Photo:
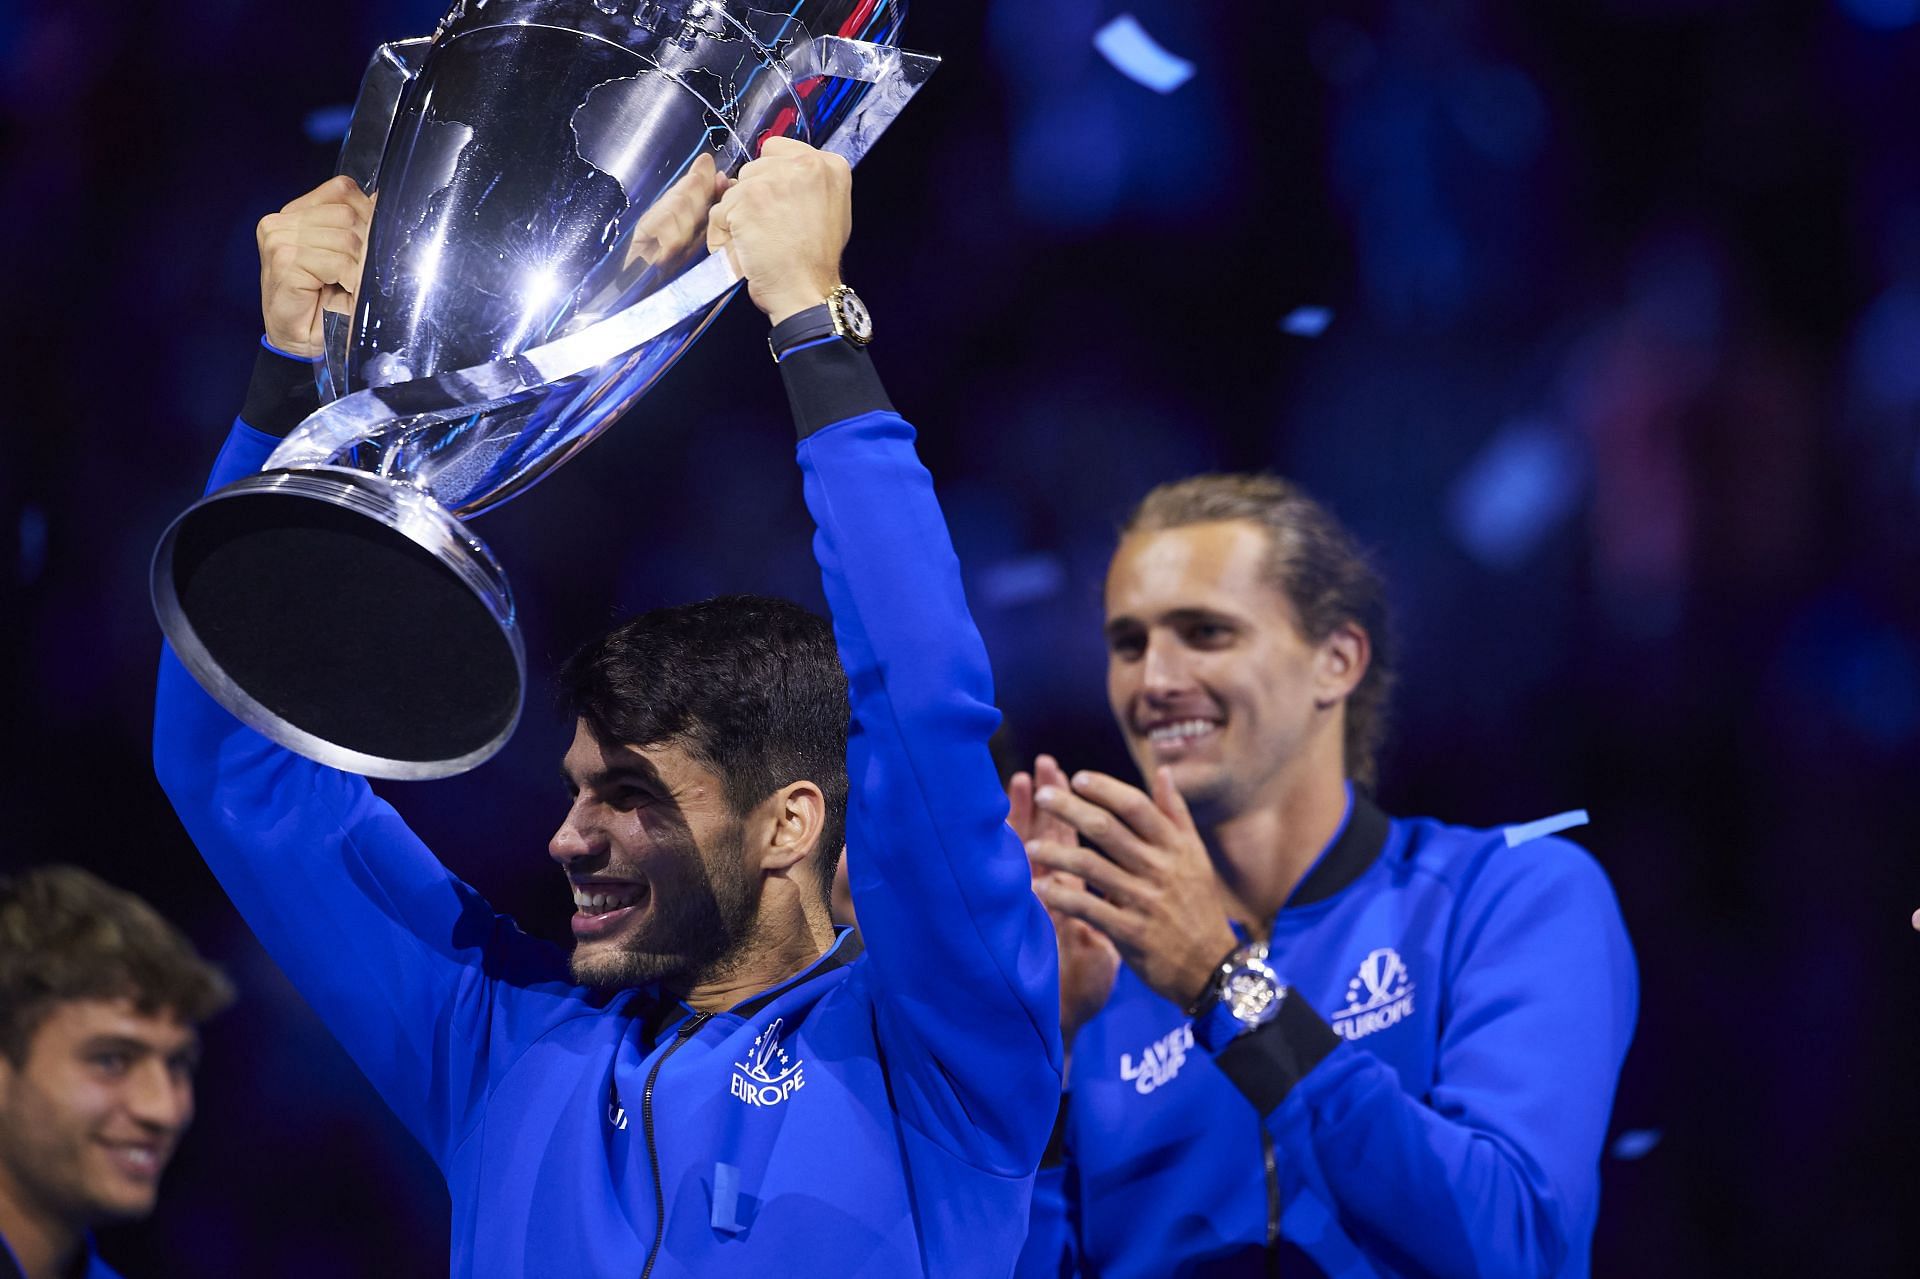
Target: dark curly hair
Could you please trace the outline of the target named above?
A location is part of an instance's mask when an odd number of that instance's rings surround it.
[[[816,857],[823,897],[829,894],[844,840],[848,785],[845,762],[850,711],[847,685],[829,622],[797,604],[773,597],[736,595],[646,612],[574,652],[559,673],[561,711],[584,722],[600,741],[642,747],[671,741],[720,776],[733,815],[742,816],[780,787],[805,779],[819,786],[826,800],[826,818]]]

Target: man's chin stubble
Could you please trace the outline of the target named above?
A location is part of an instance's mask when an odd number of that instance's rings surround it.
[[[681,955],[666,955],[649,952],[618,952],[582,956],[577,950],[570,958],[571,977],[576,984],[590,988],[616,990],[640,987],[681,975],[688,966],[688,957]]]
[[[733,944],[717,955],[618,950],[610,952],[585,955],[576,950],[570,958],[571,977],[576,984],[594,989],[620,990],[658,984],[684,990],[722,978],[739,968],[746,959],[749,945],[743,941]]]

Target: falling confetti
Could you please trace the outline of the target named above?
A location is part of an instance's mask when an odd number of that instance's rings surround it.
[[[1066,587],[1068,576],[1065,563],[1057,556],[1049,554],[1034,554],[1007,559],[989,566],[979,575],[983,601],[997,608],[1013,608],[1058,596]]]
[[[1170,53],[1154,40],[1131,14],[1124,14],[1103,26],[1094,36],[1095,47],[1119,72],[1143,86],[1163,94],[1171,93],[1192,77],[1195,69],[1193,64]]]
[[[320,144],[335,142],[344,138],[352,119],[353,107],[344,105],[319,108],[309,112],[303,123],[304,132],[309,141]]]
[[[1542,419],[1521,418],[1500,429],[1451,485],[1446,505],[1453,533],[1467,551],[1489,568],[1506,571],[1522,566],[1572,514],[1584,490],[1584,457],[1566,431]]]
[[[1590,818],[1586,810],[1573,810],[1523,825],[1510,826],[1505,829],[1505,837],[1508,847],[1516,847],[1533,840],[1587,824]]]
[[[1282,319],[1281,327],[1287,334],[1314,339],[1323,334],[1332,322],[1333,313],[1328,307],[1304,306],[1295,309]]]

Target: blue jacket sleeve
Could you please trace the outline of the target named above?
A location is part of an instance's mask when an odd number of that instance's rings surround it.
[[[799,444],[806,500],[817,526],[815,545],[852,701],[848,838],[849,879],[875,987],[878,1024],[900,1114],[920,1134],[968,1166],[1004,1176],[1029,1176],[1039,1162],[1057,1109],[1061,1070],[1055,942],[1044,909],[1033,894],[1025,851],[1006,823],[1007,805],[987,744],[997,724],[987,657],[964,600],[957,560],[928,473],[915,455],[913,429],[892,411],[871,411],[820,429]]]
[[[389,805],[374,795],[365,780],[296,756],[242,725],[206,695],[168,647],[161,656],[153,755],[159,780],[202,855],[260,941],[392,1108],[443,1168],[471,1124],[511,1045],[531,1039],[528,1023],[550,1021],[569,1007],[564,955],[524,935],[440,865]],[[237,421],[208,488],[258,469],[277,441]]]
[[[1313,1030],[1278,1031],[1284,1016],[1215,1055],[1222,1068],[1260,1108],[1282,1156],[1306,1168],[1361,1251],[1407,1275],[1520,1279],[1555,1274],[1572,1250],[1588,1246],[1598,1205],[1599,1163],[1619,1072],[1632,1034],[1637,1002],[1636,969],[1625,927],[1603,872],[1583,851],[1562,840],[1542,840],[1518,850],[1493,852],[1463,889],[1453,924],[1435,1084],[1426,1100],[1409,1094],[1392,1068],[1354,1044],[1341,1044],[1289,1079]]]

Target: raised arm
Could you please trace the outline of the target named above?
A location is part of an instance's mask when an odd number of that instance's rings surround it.
[[[848,872],[878,997],[880,1025],[902,1117],[953,1157],[1003,1176],[1026,1177],[1039,1161],[1058,1105],[1060,1069],[1056,964],[1052,926],[1033,893],[1023,847],[1006,823],[1007,804],[986,743],[998,723],[987,656],[962,594],[958,562],[910,427],[892,410],[865,353],[837,337],[793,352],[781,364],[797,419],[806,500],[818,526],[815,547],[852,696]],[[775,139],[723,199],[715,217],[715,242],[733,249],[756,301],[776,322],[818,302],[838,285],[838,259],[846,238],[849,178],[843,161]]]
[[[566,988],[564,956],[520,933],[440,864],[365,780],[295,756],[239,723],[202,690],[168,647],[162,654],[153,738],[156,774],[195,844],[265,948],[428,1151],[443,1163],[482,1102],[490,1071],[500,1066],[491,1045],[516,1019],[553,1017]],[[311,367],[283,352],[301,348],[301,324],[317,329],[321,293],[351,273],[329,257],[365,200],[335,180],[262,223],[263,301],[270,335],[287,346],[262,348],[243,419],[236,421],[209,483],[210,490],[258,469],[313,395]],[[315,231],[318,244],[300,242],[302,224]]]

